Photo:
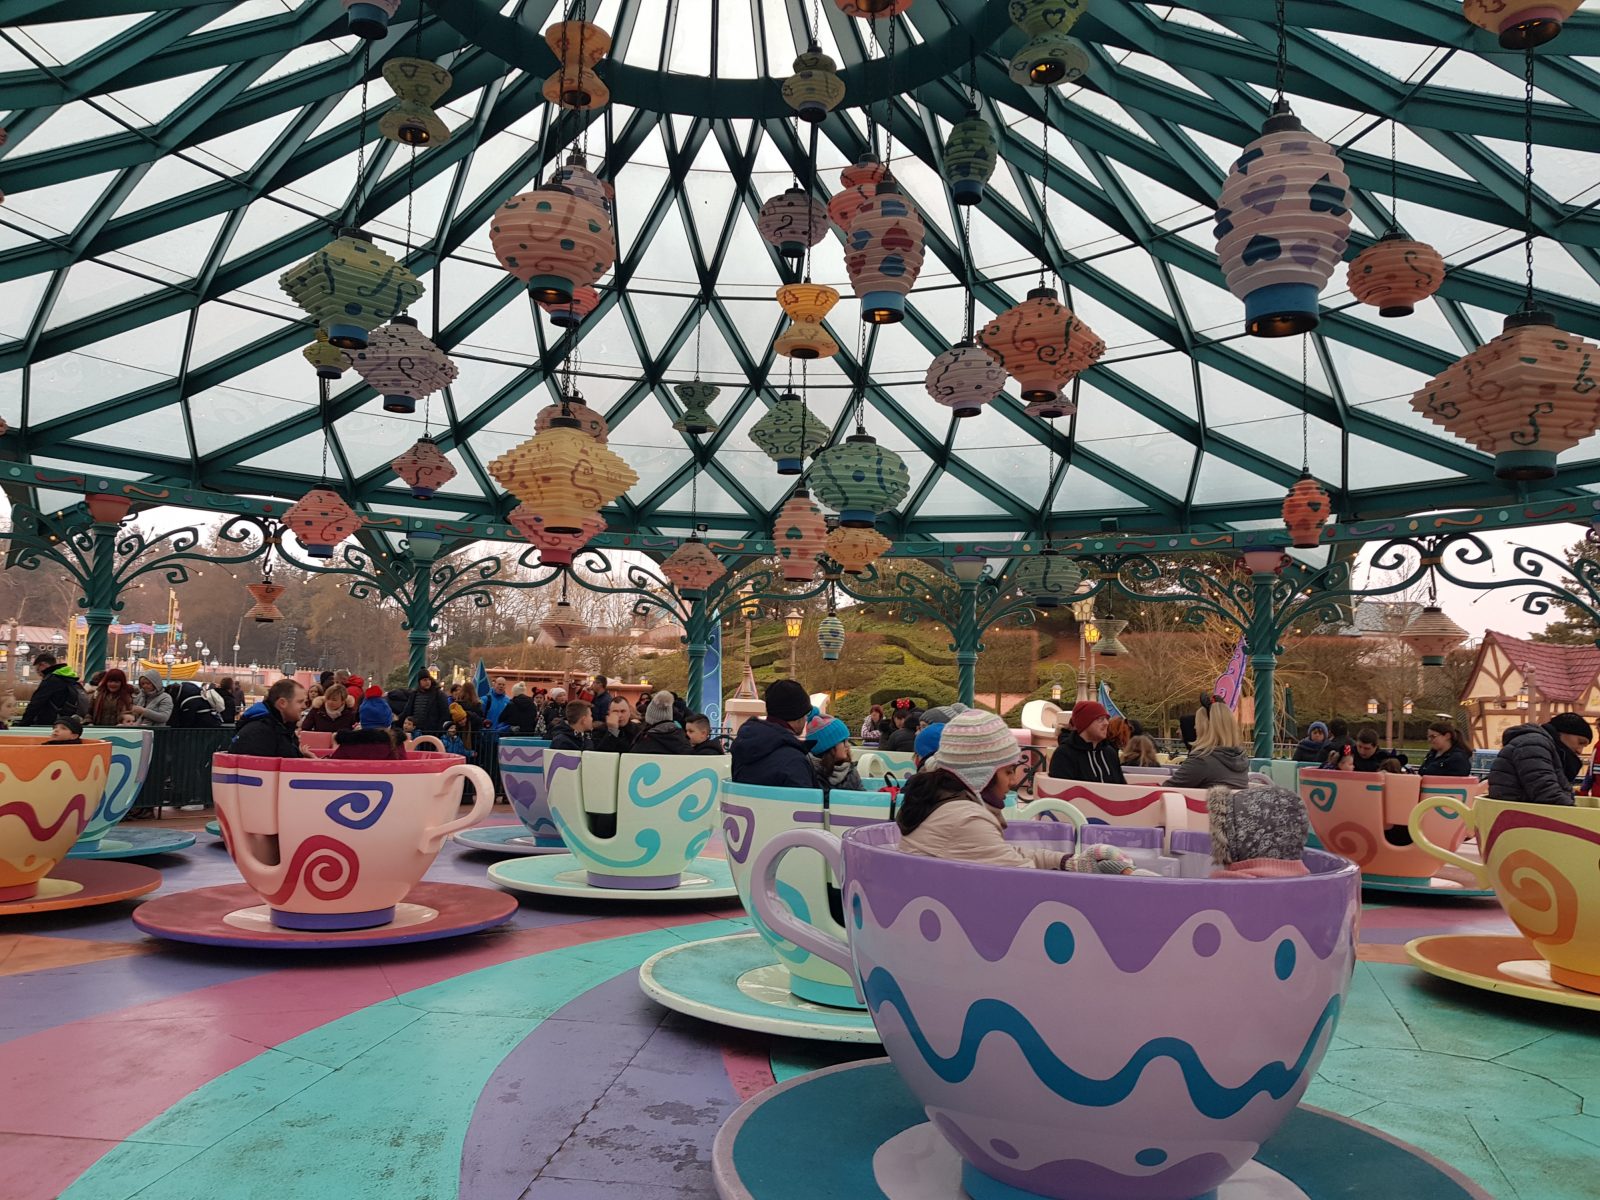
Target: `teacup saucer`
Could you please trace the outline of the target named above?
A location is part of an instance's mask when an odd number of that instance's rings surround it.
[[[1471,880],[1465,872],[1446,867],[1437,875],[1422,880],[1391,876],[1361,875],[1362,889],[1403,894],[1419,894],[1449,898],[1495,900],[1494,890],[1476,887],[1476,880]]]
[[[738,893],[726,860],[701,856],[693,862],[677,887],[667,889],[643,890],[596,887],[589,882],[587,872],[569,852],[558,855],[526,857],[488,867],[488,878],[503,887],[530,893],[632,903],[647,903],[737,898]]]
[[[61,861],[41,883],[36,895],[27,899],[0,903],[0,918],[16,914],[44,912],[101,905],[132,898],[156,890],[163,879],[158,871],[128,863],[87,861],[78,858]]]
[[[124,828],[120,826],[112,829],[94,848],[75,846],[68,854],[69,859],[109,860],[135,858],[184,850],[194,845],[197,839],[194,833],[185,831],[141,828]]]
[[[748,932],[698,940],[659,952],[639,967],[639,983],[645,994],[665,1007],[716,1024],[788,1037],[837,1042],[876,1043],[880,1040],[869,1015],[864,1011],[835,1008],[802,1001],[789,990],[787,972],[758,933]]]
[[[566,846],[558,837],[553,844],[541,844],[525,826],[519,822],[514,824],[501,824],[473,827],[452,835],[454,841],[469,849],[512,855],[544,855],[567,853]]]
[[[1600,1011],[1600,995],[1564,986],[1551,980],[1549,966],[1529,941],[1521,935],[1492,935],[1448,934],[1423,937],[1408,942],[1404,948],[1411,961],[1426,972],[1459,983],[1525,999]]]
[[[1025,1194],[972,1172],[934,1126],[886,1058],[826,1068],[777,1085],[748,1100],[729,1117],[715,1137],[712,1173],[720,1200],[813,1200],[820,1196],[848,1196],[855,1200],[992,1200]],[[1433,1157],[1352,1120],[1302,1104],[1260,1151],[1255,1159],[1205,1200],[1317,1200],[1354,1195],[1391,1196],[1403,1193],[1410,1200],[1488,1200],[1488,1194]]]
[[[204,829],[207,833],[220,838],[222,835],[220,822],[215,819],[205,822]]]
[[[514,898],[493,889],[465,885],[425,882],[414,887],[396,909],[395,920],[382,926],[348,931],[299,931],[275,927],[258,894],[243,884],[196,889],[164,896],[141,905],[133,915],[133,923],[146,933],[173,940],[207,945],[269,949],[323,949],[376,946],[425,941],[477,932],[509,921],[518,907]]]

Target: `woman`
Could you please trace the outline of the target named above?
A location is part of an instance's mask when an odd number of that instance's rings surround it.
[[[461,686],[458,702],[465,715],[464,721],[458,723],[458,732],[464,746],[470,751],[474,749],[478,733],[484,726],[486,721],[483,705],[473,686],[468,683]]]
[[[1323,721],[1313,721],[1308,728],[1306,737],[1299,742],[1296,748],[1293,761],[1316,764],[1322,763],[1326,758],[1328,750],[1329,728]]]
[[[525,683],[519,682],[513,686],[511,698],[501,715],[501,729],[514,735],[527,736],[536,736],[540,726],[541,715],[538,707],[528,695]]]
[[[308,709],[302,724],[302,729],[308,732],[325,733],[337,733],[355,728],[357,724],[357,708],[351,701],[348,691],[342,684],[334,683],[327,688],[322,697],[323,702],[320,707]]]
[[[241,692],[232,677],[224,677],[219,682],[216,690],[222,698],[223,706],[218,715],[225,726],[234,724],[239,713]]]
[[[881,727],[884,717],[883,707],[878,704],[873,704],[862,724],[860,732],[860,738],[865,746],[874,747],[878,745],[881,735]]]
[[[1070,717],[1068,729],[1058,736],[1058,747],[1050,760],[1049,777],[1121,785],[1126,783],[1117,751],[1108,739],[1109,717],[1106,709],[1096,701],[1084,701],[1075,706]]]
[[[170,722],[173,712],[173,698],[164,691],[161,674],[155,668],[148,668],[141,673],[138,681],[139,695],[130,710],[135,719],[134,723],[142,727],[164,727]]]
[[[1470,777],[1472,773],[1472,748],[1466,734],[1451,720],[1441,719],[1429,724],[1427,731],[1429,750],[1419,769],[1422,775]]]
[[[1123,766],[1154,767],[1161,766],[1154,740],[1147,735],[1141,734],[1132,737],[1121,756]]]
[[[399,716],[413,720],[418,733],[441,734],[449,722],[448,698],[429,672],[423,671],[418,676],[416,689],[411,693]]]
[[[1196,711],[1196,740],[1187,759],[1172,771],[1169,783],[1175,787],[1207,788],[1220,785],[1235,788],[1244,788],[1248,782],[1249,763],[1236,716],[1227,704],[1218,702]]]
[[[632,747],[632,752],[640,754],[672,755],[691,754],[694,749],[685,732],[672,717],[674,695],[668,690],[662,690],[655,693],[645,708],[643,725]]]
[[[91,705],[90,725],[114,726],[133,723],[133,696],[124,671],[118,668],[109,668],[104,673]]]

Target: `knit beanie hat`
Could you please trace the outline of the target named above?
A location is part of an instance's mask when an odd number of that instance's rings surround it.
[[[1076,705],[1071,713],[1070,726],[1074,731],[1081,733],[1087,729],[1096,721],[1109,716],[1105,707],[1096,701],[1083,701]]]
[[[1559,713],[1547,723],[1547,727],[1552,733],[1574,735],[1583,738],[1586,743],[1593,740],[1594,734],[1590,724],[1580,715],[1573,712]]]
[[[1314,721],[1309,725],[1307,737],[1319,731],[1323,734],[1325,740],[1329,737],[1329,731],[1327,725],[1321,721]]]
[[[914,745],[914,756],[925,762],[939,751],[945,726],[944,721],[924,725],[917,734]]]
[[[819,755],[828,751],[849,739],[849,730],[842,720],[814,710],[802,736],[809,745],[810,754]]]
[[[935,724],[942,724],[946,723],[961,713],[968,711],[969,706],[958,701],[950,704],[932,707],[925,710],[921,715],[921,722],[924,727]]]
[[[654,693],[645,711],[644,720],[646,725],[669,722],[673,720],[673,693],[668,690],[661,690]]]
[[[1016,764],[1021,756],[1014,733],[999,716],[972,708],[944,725],[938,751],[927,767],[948,770],[954,774],[976,793],[981,793],[1000,769]]]
[[[383,698],[385,694],[382,688],[376,685],[367,688],[363,694],[365,699],[372,699]]]
[[[67,714],[63,713],[56,716],[53,724],[62,726],[69,730],[73,737],[81,737],[83,730],[83,723],[79,717],[74,714]]]
[[[517,696],[526,695],[526,688],[524,683],[519,681],[513,685],[512,691],[512,695]]]
[[[801,684],[791,679],[779,679],[768,686],[764,698],[768,718],[780,721],[795,721],[807,717],[813,707],[809,695]]]
[[[358,710],[358,722],[364,729],[387,729],[393,724],[394,714],[392,709],[380,688],[372,687],[367,690],[366,696]]]
[[[1301,860],[1309,834],[1309,824],[1303,801],[1296,793],[1277,786],[1256,786],[1238,790],[1221,787],[1212,788],[1208,794],[1207,805],[1211,834],[1213,863],[1225,867],[1240,862],[1257,859]]]
[[[366,686],[363,677],[356,675],[352,675],[347,678],[344,686],[351,697],[358,697],[362,695]]]

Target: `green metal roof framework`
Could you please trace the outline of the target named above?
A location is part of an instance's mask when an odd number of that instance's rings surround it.
[[[765,534],[790,485],[748,441],[748,429],[790,379],[770,344],[783,323],[771,290],[796,274],[754,231],[760,203],[807,172],[809,130],[789,119],[775,88],[806,35],[809,0],[594,0],[587,12],[616,39],[606,70],[615,102],[601,113],[553,114],[539,92],[554,63],[539,34],[562,11],[550,0],[409,0],[373,55],[364,178],[355,183],[364,44],[348,36],[338,0],[0,0],[0,189],[0,414],[14,427],[4,449],[36,466],[101,469],[163,485],[293,498],[318,480],[327,422],[330,479],[373,512],[501,520],[510,506],[483,465],[528,434],[566,358],[642,481],[606,515],[614,532],[684,533],[696,518],[727,534]],[[1331,281],[1302,392],[1299,343],[1245,338],[1213,255],[1209,213],[1229,159],[1260,130],[1275,70],[1271,0],[1097,3],[1077,28],[1095,64],[1085,85],[1040,92],[1013,85],[1004,64],[1021,37],[983,0],[919,0],[899,23],[892,72],[867,28],[823,0],[822,46],[840,63],[852,95],[820,128],[818,197],[867,144],[866,97],[883,135],[892,102],[896,173],[926,216],[929,257],[903,326],[874,329],[857,358],[858,324],[835,234],[816,250],[814,277],[847,293],[830,323],[842,353],[806,371],[813,411],[846,432],[852,388],[865,385],[870,429],[912,467],[912,495],[883,529],[898,538],[1037,533],[1043,504],[1052,530],[1206,530],[1271,522],[1299,469],[1304,408],[1312,466],[1348,518],[1515,500],[1484,456],[1412,413],[1406,398],[1420,383],[1492,335],[1521,299],[1521,59],[1463,20],[1457,0],[1289,0],[1289,92],[1307,126],[1336,145],[1356,186],[1352,256],[1387,228],[1390,199],[1389,118],[1399,121],[1399,223],[1442,251],[1452,268],[1438,298],[1404,321],[1381,321]],[[418,420],[388,416],[352,371],[322,410],[301,351],[311,332],[275,281],[344,223],[362,224],[430,287],[414,314],[463,371],[432,407],[432,429],[461,472],[431,505],[411,501],[387,463],[423,430]],[[1600,13],[1584,11],[1538,57],[1535,131],[1541,299],[1567,330],[1600,340]],[[1022,297],[1042,254],[1110,351],[1082,380],[1079,415],[1049,426],[1004,397],[978,418],[957,423],[922,390],[925,364],[961,334],[960,281],[971,271],[981,319]],[[594,170],[617,184],[619,257],[598,309],[575,335],[560,336],[493,259],[485,228],[502,200],[532,185],[582,135]],[[441,107],[452,139],[415,157],[378,138],[382,59],[418,52],[455,74]],[[969,68],[1004,159],[967,240],[936,174],[945,133],[963,114]],[[674,433],[672,384],[691,378],[700,298],[705,299],[705,377],[725,389],[711,408],[722,429],[702,439]],[[1545,500],[1600,491],[1600,438],[1569,451]],[[689,478],[701,466],[698,511],[689,511]]]

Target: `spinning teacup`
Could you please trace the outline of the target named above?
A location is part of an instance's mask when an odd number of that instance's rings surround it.
[[[149,769],[153,732],[149,729],[123,726],[86,727],[84,737],[109,743],[111,750],[108,777],[99,803],[92,813],[74,848],[82,850],[96,850],[107,833],[133,809]],[[3,731],[4,738],[8,741],[29,737],[26,732]],[[38,742],[40,737],[34,736],[31,740]]]
[[[550,753],[548,740],[528,737],[500,737],[498,744],[498,762],[503,790],[516,815],[532,835],[536,846],[560,849],[564,844],[550,813],[545,757]]]
[[[86,740],[77,745],[47,745],[43,736],[16,736],[0,742],[0,903],[29,899],[38,894],[41,880],[67,855],[102,802],[110,768],[113,747],[103,740]]]
[[[1185,1200],[1209,1194],[1252,1158],[1300,1100],[1331,1040],[1354,968],[1359,885],[1356,867],[1334,856],[1310,850],[1306,877],[1238,880],[1131,878],[977,864],[902,853],[896,826],[885,824],[843,832],[793,831],[774,838],[754,863],[752,889],[758,912],[778,934],[853,973],[890,1059],[937,1129],[963,1156],[963,1188],[975,1200],[1038,1196],[1061,1200]],[[799,846],[817,850],[841,877],[848,947],[795,920],[774,894],[782,857]],[[1031,838],[1039,827],[1019,824],[1006,832],[1011,841]]]
[[[1301,796],[1314,832],[1323,847],[1355,862],[1370,883],[1423,883],[1438,871],[1439,863],[1407,835],[1395,838],[1415,818],[1434,845],[1453,851],[1467,835],[1471,822],[1460,817],[1483,791],[1483,783],[1469,778],[1303,769],[1299,773]]]
[[[275,759],[220,753],[213,758],[213,798],[225,844],[245,880],[270,908],[272,923],[283,928],[320,931],[366,928],[390,923],[398,903],[421,880],[448,836],[477,823],[491,812],[495,796],[488,774],[450,754],[411,753],[401,760]],[[468,781],[475,793],[471,812],[456,816]]]
[[[716,802],[729,770],[728,759],[694,755],[660,756],[598,752],[545,751],[546,788],[551,817],[565,845],[585,869],[590,886],[623,890],[665,890],[680,886],[683,874],[710,841],[714,828]]]
[[[1600,809],[1518,803],[1480,797],[1470,809],[1461,800],[1441,799],[1440,806],[1454,808],[1463,826],[1475,828],[1483,862],[1471,861],[1434,842],[1420,809],[1412,817],[1410,830],[1418,846],[1442,861],[1470,872],[1484,888],[1492,888],[1503,910],[1549,965],[1550,977],[1556,984],[1600,994],[1600,876],[1595,867],[1600,858]]]

